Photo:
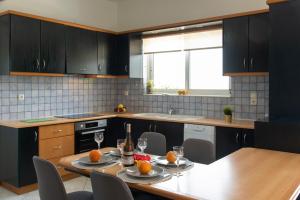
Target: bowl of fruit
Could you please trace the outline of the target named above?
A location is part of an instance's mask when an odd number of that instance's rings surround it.
[[[127,110],[126,106],[122,104],[118,104],[116,108],[115,107],[114,112],[123,113],[125,113]]]

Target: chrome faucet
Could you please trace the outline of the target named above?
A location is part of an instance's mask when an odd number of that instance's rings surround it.
[[[173,115],[175,113],[175,109],[172,107],[170,107],[169,112],[168,110],[169,115]]]

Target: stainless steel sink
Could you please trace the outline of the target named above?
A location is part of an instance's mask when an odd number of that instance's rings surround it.
[[[161,113],[141,113],[137,114],[134,114],[134,116],[141,117],[153,117],[165,119],[184,120],[193,120],[202,119],[205,117],[201,116],[184,115],[177,115],[175,114],[173,115]]]

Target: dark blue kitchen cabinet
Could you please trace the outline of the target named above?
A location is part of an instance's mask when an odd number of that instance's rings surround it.
[[[142,43],[142,35],[138,33],[133,33],[131,34],[127,34],[119,35],[116,37],[116,41],[114,49],[115,49],[114,54],[113,61],[114,59],[113,66],[111,69],[111,74],[116,75],[127,75],[131,78],[143,78],[143,66]]]
[[[11,22],[10,43],[10,63],[11,61],[10,71],[19,72],[40,72],[41,67],[40,58],[40,20],[33,19],[19,16],[11,15],[10,17]]]
[[[103,33],[99,32],[97,33],[98,47],[98,74],[105,75],[112,73],[110,71],[110,70],[114,65],[115,61],[116,63],[116,57],[114,56],[116,49],[115,51],[116,45],[116,36],[112,34],[108,33]]]
[[[254,15],[234,18],[226,19],[223,22],[223,74],[228,75],[236,73],[253,72],[268,72],[269,44],[270,32],[270,28],[269,15],[270,14],[266,13]]]
[[[19,129],[0,126],[0,181],[7,183],[17,188],[36,183],[36,175],[32,160],[33,155],[38,155],[38,127],[28,128],[23,128]]]
[[[254,131],[249,129],[242,129],[223,127],[216,127],[216,159],[220,159],[244,147],[254,147]]]
[[[2,67],[0,71],[1,73],[6,75],[12,72],[24,72],[47,73],[56,73],[65,74],[65,26],[57,24],[15,15],[5,15],[0,17],[0,63]]]
[[[40,68],[39,72],[50,73],[57,73],[64,74],[65,72],[66,45],[65,32],[66,26],[54,23],[41,21],[41,45]]]
[[[66,68],[67,74],[98,74],[98,59],[97,61],[98,47],[97,32],[82,29],[71,27],[67,27],[66,32]]]

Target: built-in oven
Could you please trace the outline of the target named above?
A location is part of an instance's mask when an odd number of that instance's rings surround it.
[[[75,123],[75,154],[77,154],[90,151],[90,150],[97,149],[97,144],[94,139],[94,137],[95,133],[102,132],[104,133],[104,140],[105,138],[105,134],[107,126],[107,121],[108,120],[105,119],[101,120],[87,121]],[[105,142],[103,141],[102,145]]]

